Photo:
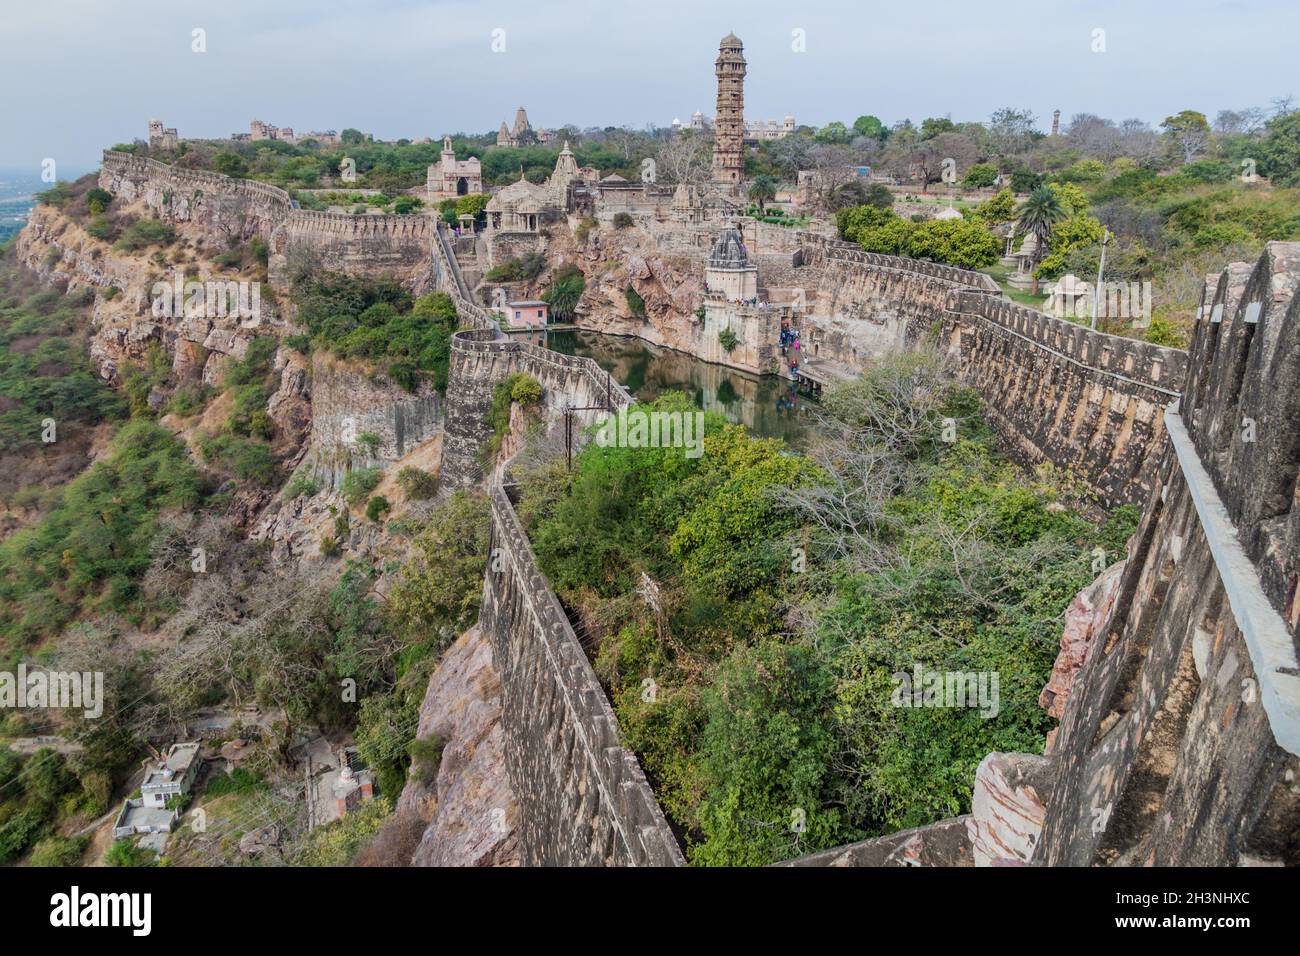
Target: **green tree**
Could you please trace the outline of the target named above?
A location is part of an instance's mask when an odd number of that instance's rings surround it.
[[[867,114],[858,117],[853,124],[854,131],[859,136],[884,142],[888,135],[888,131],[880,119],[874,115]]]
[[[1066,214],[1058,193],[1048,186],[1038,186],[1030,195],[1021,206],[1018,215],[1018,230],[1025,234],[1034,236],[1037,241],[1033,264],[1035,269],[1049,249],[1053,232],[1057,224]],[[1032,284],[1032,292],[1036,295],[1039,290],[1039,279],[1035,272]]]
[[[991,264],[997,260],[1000,250],[1000,243],[985,227],[981,221],[974,219],[957,219],[941,220],[935,219],[916,224],[909,234],[905,248],[907,255],[968,269],[980,268]]]
[[[975,163],[969,167],[964,178],[964,185],[968,188],[985,188],[994,185],[997,177],[997,167],[990,163]]]
[[[844,123],[837,121],[833,121],[821,127],[814,136],[816,142],[829,145],[840,145],[849,143],[852,137]]]
[[[748,193],[750,199],[758,203],[760,212],[764,211],[766,202],[774,200],[776,196],[777,182],[773,176],[765,174],[761,174],[750,181]]]
[[[247,175],[248,169],[243,157],[236,153],[225,151],[217,153],[213,159],[213,167],[217,172],[234,177],[243,177]]]
[[[1167,118],[1160,124],[1172,144],[1181,154],[1184,163],[1189,163],[1208,146],[1210,138],[1210,126],[1204,114],[1193,110],[1184,110]]]
[[[1274,118],[1268,125],[1266,133],[1261,141],[1253,146],[1253,150],[1258,156],[1258,172],[1270,178],[1276,185],[1287,186],[1300,185],[1300,110]]]
[[[1009,222],[1016,217],[1016,206],[1013,192],[1008,188],[1003,188],[992,197],[976,207],[975,213],[987,223],[994,224]]]
[[[550,314],[559,321],[567,321],[573,317],[585,288],[585,277],[577,267],[570,265],[562,268],[556,272],[550,284],[542,295],[542,299],[548,303]]]

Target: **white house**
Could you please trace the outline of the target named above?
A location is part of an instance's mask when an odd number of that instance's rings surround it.
[[[169,799],[188,793],[201,765],[198,742],[174,743],[158,765],[147,770],[141,786],[141,797],[146,807],[163,807]]]

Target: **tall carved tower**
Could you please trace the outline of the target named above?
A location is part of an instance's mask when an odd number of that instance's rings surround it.
[[[721,42],[715,68],[717,80],[717,101],[715,123],[715,138],[713,158],[713,178],[715,182],[739,186],[743,178],[744,166],[744,81],[746,69],[742,42],[730,32]]]

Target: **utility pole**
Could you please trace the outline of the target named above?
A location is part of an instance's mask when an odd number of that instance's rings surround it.
[[[574,442],[573,413],[584,411],[604,411],[613,413],[612,402],[605,405],[579,406],[565,405],[564,410],[564,419],[566,458],[566,471],[572,471],[572,455]]]
[[[1097,280],[1092,299],[1091,322],[1090,329],[1096,330],[1097,324],[1099,300],[1101,296],[1107,243],[1110,237],[1108,229],[1104,228],[1101,243],[1101,252]]]

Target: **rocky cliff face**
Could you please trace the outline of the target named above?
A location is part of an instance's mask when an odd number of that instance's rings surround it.
[[[417,739],[436,737],[444,741],[441,763],[435,777],[427,782],[413,777],[403,791],[397,809],[398,817],[416,815],[426,824],[410,863],[415,866],[491,866],[516,865],[519,861],[516,827],[518,807],[507,777],[501,719],[501,684],[492,667],[491,646],[474,626],[449,649],[431,680],[421,707]]]
[[[655,240],[637,227],[618,230],[608,226],[593,231],[584,243],[577,242],[566,227],[556,229],[546,246],[546,257],[552,267],[567,263],[577,265],[586,278],[586,288],[578,310],[577,323],[584,328],[612,334],[638,336],[651,343],[692,352],[698,344],[699,324],[693,313],[703,298],[704,255],[661,252]],[[537,297],[551,281],[550,269],[533,282],[502,285],[503,292],[508,298]],[[645,316],[634,315],[625,291],[631,286],[645,302]],[[480,289],[484,305],[493,305],[497,284],[489,283]]]
[[[388,466],[405,457],[413,448],[440,432],[444,418],[444,396],[426,383],[413,394],[359,363],[343,361],[319,351],[314,354],[312,367],[311,444],[308,467],[324,487],[338,488],[351,467]]]
[[[203,255],[202,234],[182,232],[169,261],[162,264],[145,255],[120,253],[108,243],[91,237],[82,227],[51,207],[38,204],[17,243],[19,261],[47,281],[66,281],[70,290],[87,287],[97,292],[92,319],[95,327],[90,352],[104,378],[115,381],[125,363],[142,360],[154,344],[166,350],[179,380],[215,385],[220,382],[229,358],[242,358],[252,340],[259,335],[283,336],[291,330],[273,296],[259,293],[257,315],[185,315],[185,308],[153,309],[155,286],[161,282],[173,288],[178,274],[188,280],[256,283],[255,277],[217,273]],[[125,211],[146,215],[143,205],[127,205]]]

